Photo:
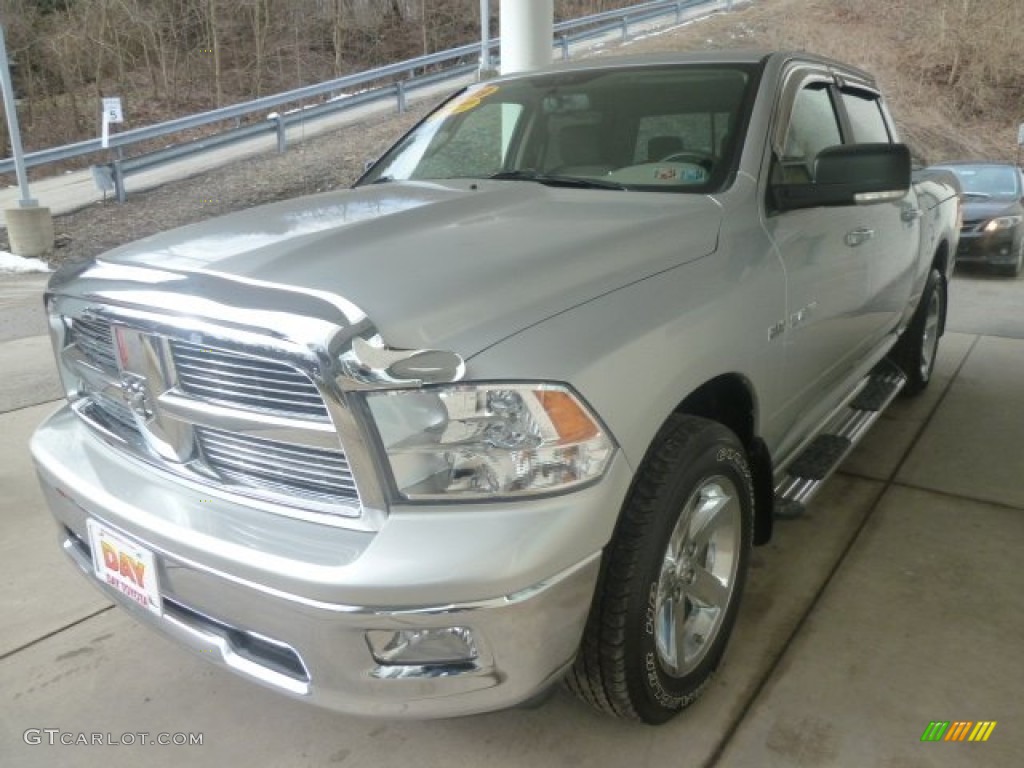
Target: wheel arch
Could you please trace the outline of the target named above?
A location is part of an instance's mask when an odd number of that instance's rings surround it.
[[[758,404],[755,390],[749,379],[738,373],[721,374],[699,386],[677,405],[672,414],[698,416],[722,424],[735,433],[746,449],[754,484],[755,499],[754,544],[764,544],[771,538],[774,506],[773,470],[770,454],[765,443],[758,435]]]

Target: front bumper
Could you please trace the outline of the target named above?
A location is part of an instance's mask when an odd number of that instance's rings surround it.
[[[1015,264],[1018,258],[1020,248],[1024,247],[1024,242],[1017,242],[1015,229],[1009,229],[990,233],[974,231],[962,231],[956,254],[956,262],[966,264],[980,264],[998,266],[1007,266]]]
[[[394,510],[379,532],[356,531],[288,518],[192,487],[123,455],[100,440],[66,407],[42,425],[32,439],[32,451],[47,502],[58,523],[63,548],[80,570],[102,591],[142,620],[206,658],[267,686],[318,705],[357,715],[418,718],[458,716],[508,707],[531,698],[556,681],[575,656],[595,587],[602,548],[609,538],[631,474],[620,454],[600,483],[570,495],[512,505],[480,505]],[[124,599],[94,578],[86,528],[91,517],[155,553],[163,609],[160,616]],[[469,628],[479,653],[469,662],[412,666],[379,663],[369,651],[366,632],[455,627]]]

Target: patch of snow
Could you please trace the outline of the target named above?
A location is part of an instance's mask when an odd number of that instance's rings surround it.
[[[46,263],[37,259],[20,257],[5,251],[0,251],[0,273],[44,273],[52,271]]]

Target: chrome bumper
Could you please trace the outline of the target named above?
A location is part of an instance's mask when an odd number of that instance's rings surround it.
[[[557,680],[575,656],[597,579],[601,549],[609,538],[630,474],[620,458],[600,484],[567,496],[508,507],[462,507],[395,511],[377,533],[318,525],[216,498],[124,456],[99,440],[65,407],[43,424],[32,439],[32,451],[47,501],[59,525],[63,549],[94,585],[137,617],[206,658],[271,688],[325,707],[357,715],[420,718],[458,716],[513,706],[534,696]],[[91,517],[155,552],[164,609],[159,616],[119,597],[94,577],[86,526]],[[366,632],[456,627],[469,628],[476,644],[477,656],[469,662],[416,665],[379,664],[368,647]]]

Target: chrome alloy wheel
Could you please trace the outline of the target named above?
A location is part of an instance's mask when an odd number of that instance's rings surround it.
[[[704,658],[719,632],[735,587],[741,544],[741,509],[738,490],[732,481],[722,475],[706,479],[687,501],[674,528],[664,555],[656,590],[654,610],[656,646],[659,658],[666,672],[676,678],[691,672]]]
[[[927,307],[922,336],[922,346],[920,358],[920,373],[923,380],[927,381],[931,374],[937,350],[939,339],[939,328],[941,317],[941,291],[936,287],[929,298]]]

